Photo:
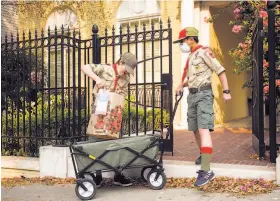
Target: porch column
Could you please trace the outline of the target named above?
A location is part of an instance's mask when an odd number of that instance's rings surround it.
[[[210,23],[203,22],[205,17],[209,18],[210,16],[209,6],[208,2],[201,2],[200,7],[200,14],[199,25],[200,23],[199,30],[199,38],[200,44],[202,44],[204,46],[210,46]]]
[[[190,26],[194,26],[194,0],[182,0],[181,5],[181,27],[182,29],[185,27]],[[188,129],[187,116],[187,110],[188,106],[187,101],[187,96],[189,92],[189,91],[186,87],[184,90],[184,95],[181,101],[181,119],[180,128],[184,129]],[[182,75],[186,62],[187,58],[189,54],[187,53],[181,53],[181,75]],[[179,33],[174,33],[177,34]]]

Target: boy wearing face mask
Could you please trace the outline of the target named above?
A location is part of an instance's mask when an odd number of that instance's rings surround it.
[[[187,98],[188,106],[188,121],[189,131],[193,131],[195,136],[196,141],[200,149],[200,157],[196,160],[196,164],[201,164],[201,170],[198,171],[198,176],[195,183],[196,187],[202,186],[213,180],[215,176],[214,172],[210,170],[210,164],[212,156],[212,141],[210,133],[214,130],[214,122],[213,99],[214,97],[211,84],[212,84],[212,73],[214,72],[219,76],[223,89],[223,98],[225,102],[229,101],[231,97],[225,72],[225,69],[215,57],[210,48],[199,45],[198,34],[198,30],[193,27],[187,27],[180,31],[178,39],[172,43],[179,43],[182,52],[189,54],[183,73],[181,82],[177,88],[175,93],[180,94],[185,86],[189,88],[189,94]]]
[[[96,82],[93,94],[94,93],[95,95],[99,88],[104,88],[108,90],[113,91],[127,97],[127,87],[130,81],[129,74],[134,75],[134,70],[137,65],[137,61],[136,56],[128,52],[123,54],[117,62],[112,65],[98,64],[89,64],[82,66],[82,71],[90,78]],[[115,175],[114,180],[114,185],[127,186],[133,185],[131,181],[123,175]],[[100,187],[102,182],[102,175],[100,171],[96,172],[95,182],[98,188]],[[89,139],[94,141],[99,140],[93,136],[89,136]]]

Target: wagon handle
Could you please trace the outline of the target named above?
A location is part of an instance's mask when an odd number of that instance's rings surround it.
[[[178,105],[183,96],[183,92],[180,92],[179,96],[177,93],[175,96],[175,105],[171,115],[170,125],[171,124],[173,125],[173,121],[175,116]],[[170,126],[167,128],[167,133],[166,138],[167,140],[170,134]]]

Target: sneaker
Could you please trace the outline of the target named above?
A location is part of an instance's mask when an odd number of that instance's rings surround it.
[[[196,186],[194,187],[199,187],[207,184],[207,183],[215,178],[215,175],[213,171],[207,171],[209,172],[202,170],[200,170],[196,173],[198,173],[198,176],[194,185]]]
[[[197,165],[201,165],[201,155],[196,159],[195,164]]]
[[[114,183],[116,185],[125,187],[133,185],[132,184],[132,182],[127,178],[123,175],[115,175],[114,180],[113,184]]]
[[[98,188],[102,186],[101,185],[103,181],[102,175],[96,175],[95,177],[95,181],[96,185]]]

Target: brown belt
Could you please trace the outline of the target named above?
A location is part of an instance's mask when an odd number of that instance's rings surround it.
[[[210,85],[206,85],[198,88],[189,88],[189,92],[192,94],[198,93],[198,92],[206,90],[212,89],[212,86]]]

